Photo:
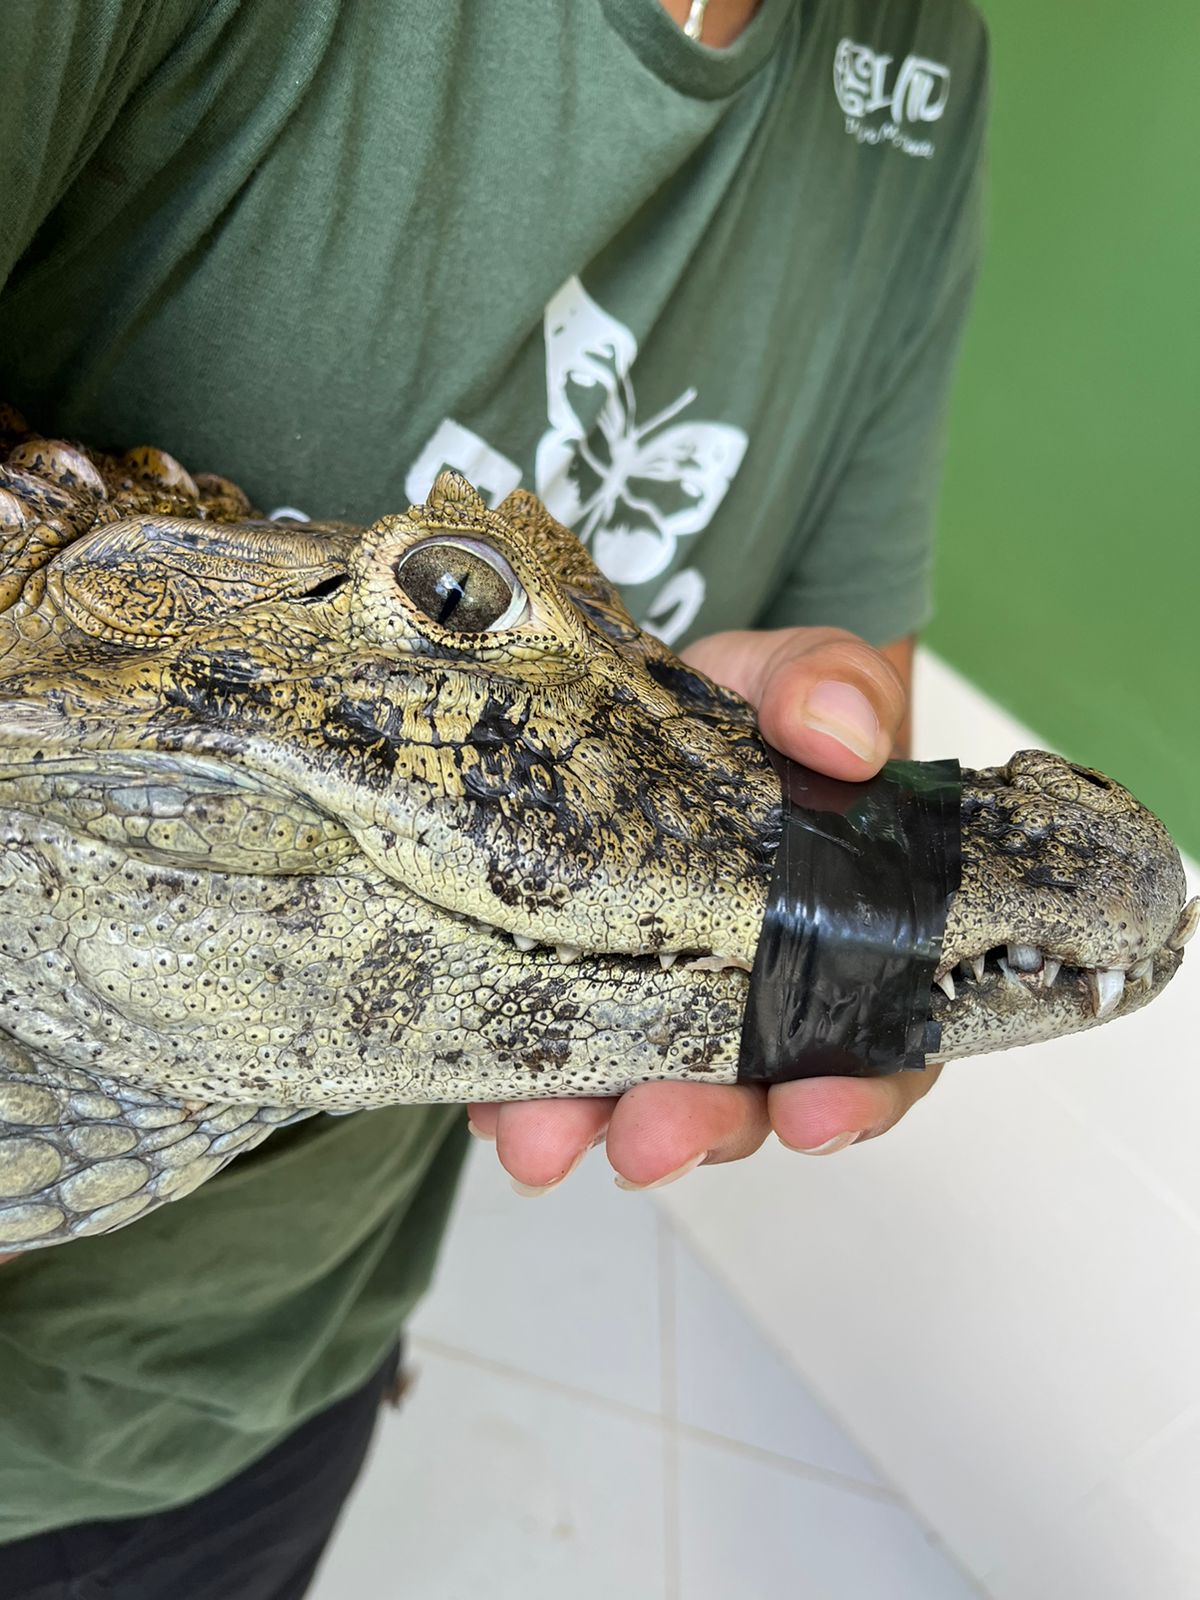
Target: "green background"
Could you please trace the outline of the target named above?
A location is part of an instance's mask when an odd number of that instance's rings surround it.
[[[1200,411],[1200,13],[1193,0],[1158,0],[1152,7],[1054,5],[1042,0],[984,0],[993,60],[989,247],[955,394],[940,535],[937,616],[927,635],[932,647],[990,695],[1074,758],[1108,771],[1164,817],[1185,849],[1200,855]]]

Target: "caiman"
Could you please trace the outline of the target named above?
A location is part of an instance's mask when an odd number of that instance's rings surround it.
[[[116,456],[35,436],[11,410],[0,413],[0,1212],[0,1252],[111,1230],[191,1190],[286,1120],[397,1103],[612,1094],[648,1079],[735,1080],[743,1009],[780,833],[780,783],[747,704],[686,666],[635,623],[577,540],[522,489],[492,511],[460,475],[442,473],[425,504],[360,527],[265,520],[228,480],[190,473],[157,449]],[[945,1060],[1059,1035],[1134,1011],[1165,987],[1198,918],[1166,828],[1111,779],[1046,753],[1023,751],[1004,766],[963,775],[962,878],[949,910],[932,1004]]]

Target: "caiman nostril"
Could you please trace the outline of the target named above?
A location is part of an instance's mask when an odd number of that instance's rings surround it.
[[[1094,771],[1071,763],[1071,769],[1078,776],[1093,786],[1102,790],[1110,790],[1115,786],[1105,776]]]

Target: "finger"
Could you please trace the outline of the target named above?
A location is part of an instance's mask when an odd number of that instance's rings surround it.
[[[615,1102],[608,1099],[581,1099],[507,1102],[496,1109],[495,1134],[498,1158],[522,1194],[539,1194],[561,1182],[578,1164],[589,1148],[603,1136]]]
[[[871,776],[889,756],[907,707],[904,685],[888,659],[853,635],[814,630],[795,637],[790,647],[780,653],[774,669],[764,683],[758,718],[765,737],[783,753],[832,776],[854,780]]]
[[[878,1078],[817,1078],[773,1086],[769,1092],[769,1115],[779,1140],[791,1149],[808,1153],[831,1153],[852,1143],[861,1143],[891,1129],[933,1086],[941,1071],[940,1063],[921,1070],[904,1070]]]
[[[500,1103],[472,1103],[467,1107],[468,1129],[472,1134],[481,1139],[490,1141],[495,1140],[500,1108]]]
[[[684,1174],[702,1161],[707,1165],[740,1159],[757,1151],[771,1130],[765,1093],[752,1087],[660,1082],[638,1085],[626,1092],[614,1108],[606,1143],[607,1153],[623,1188],[657,1187]]]
[[[698,642],[686,659],[704,671],[708,661],[721,680],[756,705],[763,735],[784,754],[835,777],[858,781],[872,776],[887,759],[906,714],[907,696],[902,678],[888,659],[866,642],[842,630],[822,628],[780,629],[774,650],[753,646],[753,634],[715,635]]]

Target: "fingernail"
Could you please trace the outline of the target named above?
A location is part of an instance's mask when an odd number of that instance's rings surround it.
[[[843,1132],[816,1146],[810,1147],[801,1147],[792,1145],[781,1139],[786,1148],[795,1152],[813,1155],[824,1155],[831,1154],[846,1148],[855,1142],[860,1136],[861,1130]]]
[[[710,1152],[704,1151],[694,1156],[678,1168],[657,1179],[645,1184],[634,1183],[618,1174],[614,1179],[616,1186],[624,1190],[634,1192],[643,1192],[661,1188],[687,1175],[706,1160]]]
[[[834,738],[862,760],[870,761],[876,758],[880,732],[878,719],[871,704],[861,692],[849,684],[836,681],[823,681],[814,686],[805,703],[804,720],[808,727]]]
[[[537,1198],[557,1187],[577,1169],[592,1146],[590,1144],[580,1151],[570,1165],[561,1175],[544,1185],[536,1186],[524,1184],[515,1178],[510,1177],[511,1186],[516,1194],[524,1198]]]
[[[478,1126],[468,1117],[467,1124],[469,1134],[475,1138],[484,1142],[495,1143],[495,1134],[486,1132]]]

